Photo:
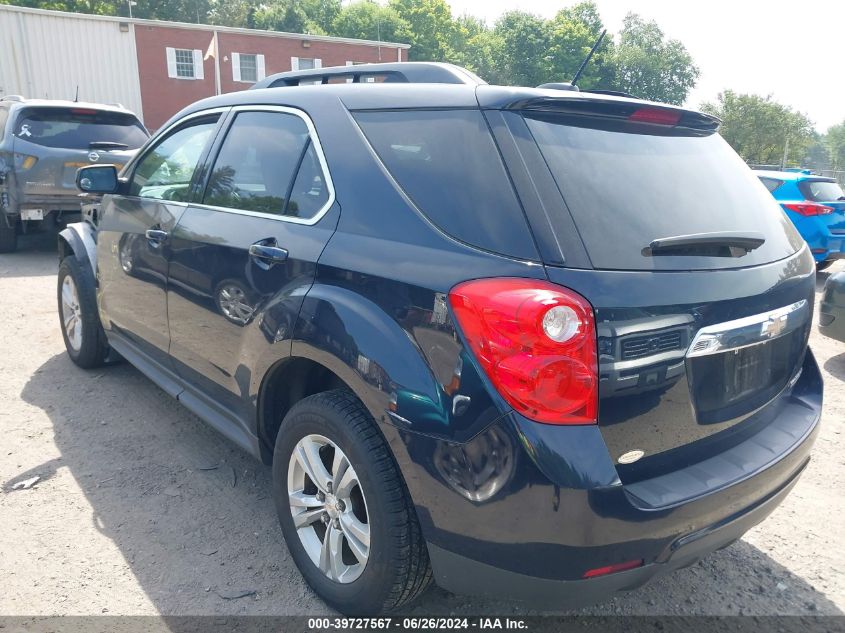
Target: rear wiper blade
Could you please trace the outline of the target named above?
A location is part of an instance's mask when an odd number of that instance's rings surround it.
[[[89,149],[128,149],[128,145],[124,143],[115,142],[107,141],[95,141],[89,143]]]
[[[738,257],[742,256],[764,244],[765,238],[763,234],[756,232],[711,232],[674,236],[655,239],[641,252],[645,256],[665,255],[688,256],[705,256]]]

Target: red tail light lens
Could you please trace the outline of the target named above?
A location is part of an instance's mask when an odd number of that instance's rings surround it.
[[[828,206],[813,202],[805,202],[801,203],[786,203],[782,206],[787,209],[800,214],[803,216],[813,216],[824,215],[832,213],[834,209]]]
[[[502,397],[521,414],[535,421],[556,424],[596,424],[598,404],[598,377],[595,324],[592,306],[576,292],[547,282],[512,278],[470,280],[458,285],[449,294],[450,305],[469,345],[486,374]]]
[[[677,125],[681,117],[681,112],[667,109],[648,107],[644,107],[636,110],[628,117],[629,121],[671,126]]]

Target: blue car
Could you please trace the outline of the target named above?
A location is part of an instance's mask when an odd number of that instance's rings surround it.
[[[834,179],[813,175],[807,170],[786,170],[782,171],[760,171],[756,172],[761,181],[779,202],[801,235],[808,243],[819,270],[827,269],[836,259],[845,258],[845,195],[842,188]]]

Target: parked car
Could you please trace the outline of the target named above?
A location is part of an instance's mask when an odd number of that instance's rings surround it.
[[[832,338],[845,342],[845,271],[841,271],[830,276],[825,283],[821,303],[820,301],[819,329],[821,333]]]
[[[835,179],[814,175],[808,170],[765,171],[761,170],[755,172],[766,187],[778,201],[799,232],[809,245],[819,270],[825,270],[838,259],[845,258],[845,192]]]
[[[75,223],[60,234],[58,296],[63,336],[70,359],[85,369],[121,355],[228,438],[272,467],[273,495],[286,545],[307,582],[327,603],[344,613],[377,613],[402,607],[435,582],[452,592],[544,601],[558,608],[606,598],[726,546],[767,516],[788,494],[808,463],[821,412],[822,380],[809,341],[816,269],[807,245],[743,162],[716,133],[718,120],[699,112],[627,98],[579,91],[490,86],[453,65],[403,63],[310,70],[271,76],[252,89],[200,101],[174,116],[121,172],[107,165],[79,169],[80,190],[104,197],[97,224]],[[242,289],[240,318],[232,318],[213,292],[222,278]]]
[[[111,163],[121,168],[150,136],[135,114],[121,107],[68,101],[25,99],[15,96],[0,97],[0,252],[10,252],[16,249],[18,232],[41,226],[55,226],[65,221],[80,219],[80,206],[75,181],[77,168],[91,164]]]

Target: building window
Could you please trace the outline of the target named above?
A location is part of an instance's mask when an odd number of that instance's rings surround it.
[[[166,47],[166,54],[168,77],[172,78],[185,79],[191,80],[196,79],[202,80],[204,78],[203,67],[202,50],[181,49]]]
[[[264,55],[258,54],[239,53],[233,52],[231,56],[233,80],[237,82],[254,83],[265,78],[265,64]]]
[[[256,55],[252,54],[240,54],[240,69],[241,81],[246,81],[253,82],[257,81],[257,66]]]
[[[182,78],[194,78],[195,74],[194,69],[193,50],[181,49],[175,49],[176,69],[176,76]]]
[[[318,69],[322,67],[322,59],[317,58],[291,57],[291,69],[295,71],[298,70],[305,70]]]

